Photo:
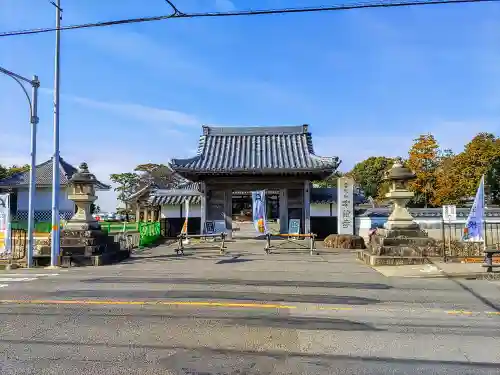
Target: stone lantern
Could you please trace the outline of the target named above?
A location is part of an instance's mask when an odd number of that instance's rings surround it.
[[[408,182],[416,178],[415,174],[410,170],[402,165],[400,161],[397,161],[387,173],[384,179],[391,182],[391,187],[389,192],[385,195],[393,204],[392,212],[388,218],[388,221],[383,225],[387,229],[417,229],[418,225],[414,222],[413,218],[406,207],[407,203],[413,198],[414,193],[408,190]]]
[[[357,254],[359,258],[372,265],[394,265],[424,263],[428,262],[428,257],[436,257],[440,256],[440,248],[434,239],[428,237],[427,231],[421,230],[418,224],[413,219],[406,206],[409,201],[415,194],[408,190],[408,182],[416,178],[415,174],[407,168],[403,166],[401,161],[397,161],[386,174],[385,179],[391,183],[390,191],[385,195],[393,204],[391,213],[383,228],[377,229],[375,233],[371,236],[366,250]]]
[[[67,222],[66,229],[73,230],[79,230],[100,229],[100,225],[93,217],[91,211],[91,206],[97,198],[95,194],[95,187],[98,182],[95,176],[90,173],[86,163],[81,163],[78,172],[73,175],[70,180],[70,188],[71,190],[68,198],[74,202],[77,208],[75,215]]]

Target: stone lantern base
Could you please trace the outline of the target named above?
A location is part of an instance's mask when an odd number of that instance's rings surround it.
[[[442,257],[441,252],[441,248],[435,239],[429,238],[427,232],[419,228],[418,224],[412,223],[411,227],[403,229],[378,229],[376,233],[371,238],[367,246],[367,250],[358,252],[358,258],[371,265],[393,265],[416,264],[422,264],[429,263],[431,258]]]
[[[120,261],[129,257],[130,255],[129,251],[121,250],[119,243],[115,242],[113,236],[98,229],[91,228],[87,229],[77,229],[67,228],[61,232],[61,266],[65,267],[74,266],[94,265],[94,266],[112,263]]]

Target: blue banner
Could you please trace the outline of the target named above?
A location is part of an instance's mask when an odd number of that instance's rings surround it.
[[[257,232],[262,234],[267,233],[266,213],[265,196],[265,191],[264,190],[260,191],[256,191],[252,192],[252,199],[253,219],[254,225]]]
[[[483,235],[484,217],[485,210],[484,197],[484,175],[483,175],[480,182],[475,198],[474,202],[466,222],[466,225],[464,231],[464,240],[473,241],[483,241],[484,239]]]

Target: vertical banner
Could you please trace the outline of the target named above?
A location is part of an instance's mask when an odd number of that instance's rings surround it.
[[[480,182],[471,210],[468,216],[464,230],[464,234],[463,239],[469,241],[484,241],[483,231],[484,219],[485,208],[484,193],[484,175],[483,175]]]
[[[345,177],[337,179],[337,209],[338,215],[337,219],[338,227],[338,234],[345,234],[354,235],[354,199],[353,195],[354,191],[354,183],[353,179]]]
[[[257,232],[263,234],[267,233],[266,213],[265,196],[265,191],[264,190],[260,191],[256,191],[252,192],[252,199],[253,219],[254,225]]]
[[[184,202],[185,206],[185,219],[181,232],[183,234],[187,234],[188,232],[188,227],[189,209],[189,201],[187,198]]]
[[[9,194],[0,194],[0,255],[5,254],[10,254],[10,225],[11,227],[10,218],[10,203]]]

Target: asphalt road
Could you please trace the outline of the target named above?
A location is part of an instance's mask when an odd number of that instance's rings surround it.
[[[171,249],[156,248],[121,265],[53,271],[17,271],[0,275],[0,332],[0,374],[235,374],[500,374],[500,289],[497,282],[442,279],[388,279],[369,268],[356,262],[352,254],[310,256],[306,253],[262,255],[261,250],[243,247],[222,258],[209,248],[182,258],[171,256]]]

